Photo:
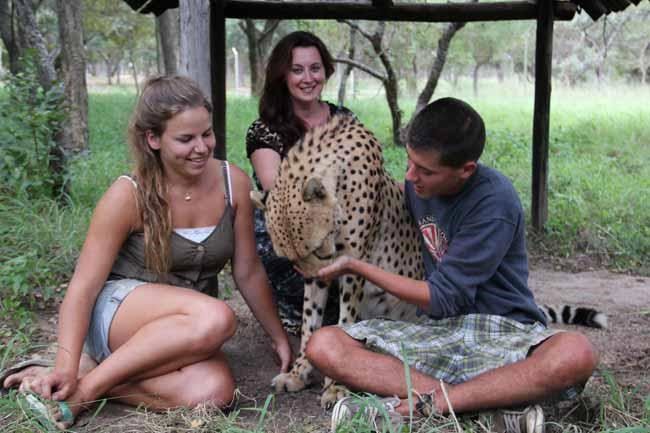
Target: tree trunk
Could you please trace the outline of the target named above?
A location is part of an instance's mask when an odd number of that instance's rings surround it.
[[[338,95],[338,104],[343,106],[345,98],[347,82],[350,75],[354,67],[350,64],[346,64],[341,75],[339,88]],[[349,36],[348,59],[354,60],[356,49],[356,30],[350,26],[349,32]]]
[[[382,44],[385,31],[386,23],[382,21],[378,22],[375,32],[372,34],[368,33],[355,23],[349,20],[342,20],[340,21],[355,29],[370,42],[374,52],[379,58],[387,74],[383,75],[360,63],[350,59],[338,59],[339,62],[348,63],[360,69],[381,80],[383,85],[392,120],[393,143],[397,146],[403,146],[403,142],[400,136],[401,128],[401,120],[402,112],[399,107],[398,99],[399,93],[398,80],[389,58]]]
[[[646,60],[646,53],[650,51],[650,42],[648,42],[642,49],[639,56],[639,66],[641,74],[641,79],[640,81],[642,85],[646,83],[647,76],[648,70],[648,66]]]
[[[210,2],[203,0],[185,0],[180,2],[180,58],[179,73],[191,77],[196,81],[207,98],[211,100],[212,93],[211,88],[211,74],[209,50],[210,45],[210,41],[209,37],[210,33],[209,28],[210,14],[209,7]]]
[[[53,60],[48,53],[45,40],[42,34],[38,28],[31,0],[14,0],[15,10],[20,32],[22,33],[27,48],[33,48],[36,55],[37,66],[39,73],[39,82],[44,89],[50,89],[56,79],[56,75]]]
[[[136,92],[136,95],[139,95],[139,90],[140,90],[139,86],[138,75],[136,65],[135,57],[133,51],[133,49],[129,49],[129,62],[131,66],[131,72]]]
[[[413,116],[415,116],[431,99],[434,93],[445,65],[451,40],[458,31],[464,27],[465,23],[461,22],[447,24],[438,42],[436,57],[430,69],[426,84],[418,96],[415,109]]]
[[[385,93],[392,119],[393,137],[394,144],[397,146],[402,146],[404,145],[400,136],[402,111],[399,107],[398,101],[399,93],[398,81],[397,76],[385,50],[382,45],[383,35],[384,37],[386,23],[382,21],[378,23],[377,29],[371,40],[374,51],[378,55],[380,60],[386,71],[386,78],[384,82]]]
[[[37,25],[32,0],[13,0],[16,14],[17,33],[23,47],[34,51],[39,83],[44,90],[50,90],[55,83],[57,78],[52,56],[48,53],[45,40]],[[68,195],[68,190],[65,180],[65,167],[66,163],[64,147],[66,143],[64,139],[63,130],[52,132],[55,143],[49,150],[49,168],[52,174],[53,190],[56,197],[63,203]]]
[[[246,36],[248,47],[248,54],[250,74],[250,83],[251,95],[260,96],[262,86],[261,81],[264,72],[260,70],[258,58],[259,49],[257,43],[257,39],[255,35],[255,28],[253,20],[249,19],[240,20],[240,26]]]
[[[478,89],[479,69],[484,65],[481,63],[476,63],[473,69],[473,94],[475,98],[478,97]]]
[[[265,63],[264,54],[270,50],[273,35],[279,24],[279,20],[265,20],[263,31],[258,30],[253,19],[244,19],[240,21],[240,26],[247,38],[251,85],[251,95],[259,97],[263,91]]]
[[[12,0],[0,0],[0,35],[7,50],[9,59],[9,71],[13,74],[19,73],[19,58],[21,57],[22,49],[15,31],[14,24],[14,11]]]
[[[160,23],[157,18],[155,21],[155,29],[156,55],[156,64],[157,74],[164,74],[164,66],[162,50],[160,34]]]
[[[173,75],[178,73],[178,63],[180,43],[180,19],[178,9],[169,9],[157,17],[157,35],[160,41],[161,53],[164,67],[163,71],[165,75]]]
[[[418,77],[419,73],[417,59],[417,50],[415,50],[413,56],[411,60],[411,70],[409,76],[406,78],[407,92],[409,96],[413,96],[417,93]]]
[[[107,80],[107,84],[108,86],[112,86],[113,66],[109,58],[105,57],[104,60],[106,72]]]
[[[494,66],[495,66],[496,70],[497,76],[499,83],[503,83],[505,78],[504,75],[503,66],[503,62],[501,61],[497,61]]]
[[[68,117],[63,128],[63,149],[65,153],[77,153],[87,148],[88,136],[88,101],[86,79],[86,63],[83,39],[82,16],[82,5],[81,0],[57,0],[57,7],[59,26],[59,32],[62,50],[61,51],[65,101],[68,109]]]

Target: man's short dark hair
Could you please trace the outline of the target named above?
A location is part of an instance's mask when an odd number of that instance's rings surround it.
[[[407,145],[414,150],[435,151],[440,155],[440,163],[445,166],[458,167],[469,161],[478,161],[483,151],[485,143],[485,127],[482,119],[478,112],[465,102],[455,98],[447,97],[436,100],[429,104],[418,113],[412,122],[408,132]]]

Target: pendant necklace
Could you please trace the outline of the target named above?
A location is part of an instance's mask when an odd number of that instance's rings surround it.
[[[188,202],[192,200],[192,196],[190,191],[187,191],[184,197],[184,200]]]

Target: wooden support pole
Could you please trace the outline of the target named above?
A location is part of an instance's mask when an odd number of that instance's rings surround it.
[[[224,8],[224,0],[211,0],[210,5],[210,52],[213,116],[213,128],[217,142],[214,151],[214,157],[220,159],[226,159],[226,44],[226,18]]]
[[[573,2],[552,0],[496,2],[478,3],[433,3],[425,4],[407,3],[393,4],[386,0],[375,0],[373,4],[351,3],[291,2],[236,0],[225,0],[225,13],[228,18],[279,19],[354,19],[386,21],[433,22],[461,22],[517,20],[537,19],[537,3],[551,3],[555,5],[555,18],[559,20],[572,20],[578,7]]]
[[[552,79],[552,56],[554,19],[553,4],[552,0],[538,0],[538,6],[535,75],[535,92],[533,126],[532,166],[532,198],[531,211],[533,228],[539,231],[543,230],[548,214],[548,166],[549,144],[550,110]]]

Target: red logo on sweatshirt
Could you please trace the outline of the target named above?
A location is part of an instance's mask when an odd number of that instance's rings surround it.
[[[447,239],[445,233],[436,225],[432,223],[420,225],[420,230],[423,236],[427,248],[432,256],[436,261],[440,261],[447,251],[448,245]]]

